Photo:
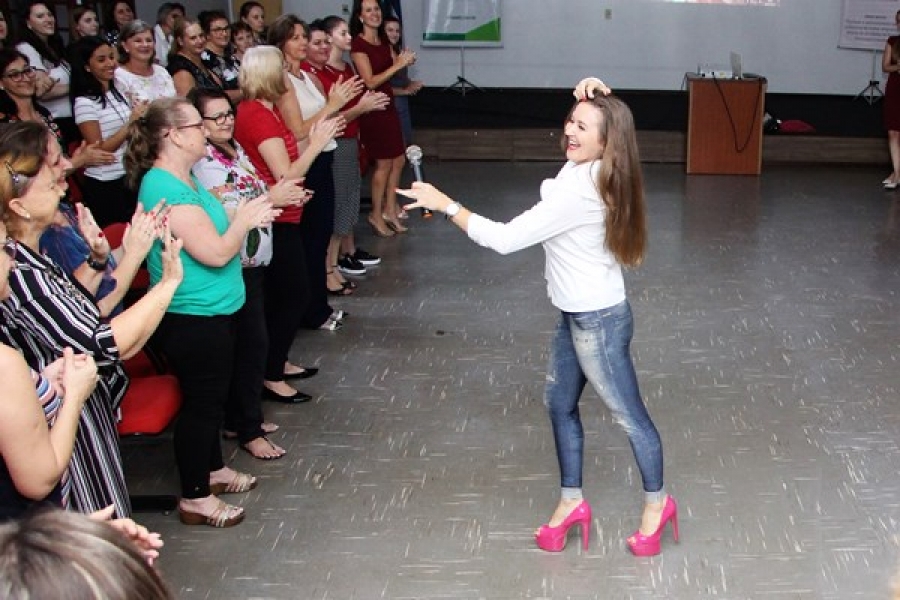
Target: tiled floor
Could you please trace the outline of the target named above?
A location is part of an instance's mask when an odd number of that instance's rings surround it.
[[[573,531],[567,551],[554,556],[535,549],[531,531],[548,517],[558,497],[558,479],[552,438],[541,400],[548,338],[556,316],[545,295],[540,248],[502,257],[476,246],[440,217],[424,222],[414,214],[410,234],[385,241],[360,230],[360,245],[384,256],[384,265],[362,282],[356,295],[335,304],[352,314],[341,332],[304,332],[292,352],[300,363],[321,365],[322,372],[301,388],[317,397],[311,404],[291,407],[267,404],[267,416],[283,427],[274,437],[290,451],[283,461],[260,463],[226,442],[229,461],[261,477],[259,489],[237,499],[247,508],[248,520],[230,531],[180,525],[174,515],[142,514],[138,518],[166,536],[161,568],[180,598],[367,599],[586,598],[609,599],[887,599],[898,556],[900,521],[900,348],[900,194],[880,190],[881,169],[769,168],[761,178],[685,176],[680,165],[646,165],[651,244],[645,266],[626,275],[637,324],[633,350],[645,398],[664,438],[668,488],[681,502],[681,543],[666,535],[663,554],[649,559],[630,556],[622,539],[637,526],[642,492],[630,448],[592,391],[584,394],[582,410],[587,433],[585,490],[595,509],[590,548],[583,553]],[[493,218],[508,219],[533,203],[540,179],[554,174],[558,164],[445,163],[426,165],[426,176],[471,208]],[[130,445],[127,463],[135,491],[175,490],[170,443]]]

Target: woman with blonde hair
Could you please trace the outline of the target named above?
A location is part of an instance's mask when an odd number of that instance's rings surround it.
[[[536,543],[543,551],[558,552],[564,549],[569,528],[580,525],[583,547],[587,549],[592,513],[582,491],[584,433],[579,412],[579,398],[589,381],[627,434],[643,481],[645,504],[640,528],[625,541],[635,556],[651,556],[661,552],[661,536],[670,521],[677,541],[677,504],[663,489],[663,459],[661,439],[642,400],[630,352],[633,324],[631,308],[626,297],[622,266],[638,266],[644,258],[646,231],[642,176],[632,114],[624,102],[607,94],[609,90],[597,79],[580,85],[575,92],[580,100],[568,114],[561,142],[567,161],[557,176],[542,183],[539,203],[505,224],[492,221],[471,212],[429,184],[419,183],[398,192],[415,200],[406,209],[422,207],[443,212],[475,242],[505,255],[540,243],[546,252],[546,275],[551,302],[561,311],[551,348],[545,395],[554,435],[561,476],[561,499],[549,522],[535,532]]]
[[[326,119],[314,125],[302,152],[275,102],[289,91],[284,74],[284,64],[281,50],[272,46],[259,46],[249,49],[245,54],[240,75],[240,84],[244,99],[238,107],[233,137],[244,149],[261,179],[271,188],[282,178],[291,179],[302,178],[325,147],[340,130],[341,122],[336,119]],[[288,354],[310,300],[305,247],[301,223],[306,206],[286,207],[273,224],[273,258],[265,273],[265,308],[269,341],[269,346],[263,394],[267,399],[288,403],[306,402],[312,398],[287,384],[286,379],[302,377],[303,368],[288,361]],[[316,202],[315,194],[309,202]]]

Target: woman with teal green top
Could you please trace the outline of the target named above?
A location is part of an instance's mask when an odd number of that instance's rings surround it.
[[[178,511],[182,522],[228,528],[244,520],[243,509],[217,499],[219,493],[244,493],[256,487],[257,479],[223,465],[219,433],[233,367],[235,314],[246,301],[239,253],[248,231],[268,224],[279,213],[265,195],[242,203],[231,213],[191,175],[191,166],[206,154],[206,127],[196,108],[183,98],[164,98],[153,101],[145,115],[130,126],[125,162],[130,186],[139,187],[139,202],[152,208],[164,199],[170,211],[169,222],[173,235],[184,242],[182,253],[184,278],[155,336],[178,378],[184,402],[174,430],[175,456],[182,488]],[[152,284],[161,276],[161,246],[157,241],[147,258]]]

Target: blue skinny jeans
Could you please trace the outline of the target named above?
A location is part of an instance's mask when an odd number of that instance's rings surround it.
[[[642,478],[645,492],[659,492],[663,487],[663,456],[661,440],[641,397],[630,353],[630,345],[633,333],[633,318],[629,303],[626,299],[620,304],[600,310],[580,313],[562,313],[553,339],[544,398],[551,419],[563,488],[582,488],[584,433],[579,410],[579,399],[588,380],[611,412],[615,420],[626,432]]]

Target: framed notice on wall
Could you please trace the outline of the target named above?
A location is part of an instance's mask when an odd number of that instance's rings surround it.
[[[889,36],[897,35],[898,31],[895,22],[895,15],[900,8],[900,0],[842,0],[842,6],[840,36],[838,47],[848,49],[873,50],[882,50]]]
[[[423,36],[422,46],[461,47],[502,47],[501,26],[501,0],[425,0]]]

